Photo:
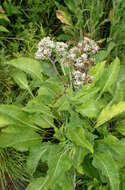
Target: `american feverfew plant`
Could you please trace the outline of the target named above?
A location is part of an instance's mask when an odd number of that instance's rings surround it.
[[[83,190],[87,189],[102,190],[125,190],[125,171],[124,173],[125,164],[124,160],[125,156],[125,134],[124,127],[125,105],[125,96],[123,90],[123,86],[125,82],[124,78],[120,71],[120,62],[117,57],[109,66],[104,62],[99,63],[91,68],[88,74],[92,77],[91,83],[86,83],[76,90],[70,85],[66,85],[57,75],[47,76],[45,72],[45,64],[48,64],[47,60],[39,61],[30,58],[22,57],[6,62],[11,70],[11,75],[15,82],[22,90],[19,102],[19,97],[17,97],[18,101],[15,102],[15,105],[8,105],[6,104],[0,105],[0,149],[12,148],[26,155],[26,170],[29,175],[30,181],[26,186],[26,190],[76,190],[78,189]],[[50,72],[49,67],[48,72]]]

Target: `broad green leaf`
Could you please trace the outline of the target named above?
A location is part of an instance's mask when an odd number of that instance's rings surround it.
[[[102,61],[103,61],[107,58],[108,54],[108,51],[106,50],[101,50],[94,56],[96,60],[96,61],[98,64]]]
[[[42,70],[41,66],[39,62],[33,59],[25,57],[21,57],[21,58],[14,59],[10,61],[7,62],[7,64],[12,66],[24,72],[25,72],[30,75],[34,78],[36,78],[40,80],[41,82],[42,80]]]
[[[91,88],[85,90],[84,88],[80,90],[76,93],[70,97],[69,96],[70,100],[74,103],[72,104],[79,105],[85,103],[89,102],[87,103],[91,102],[89,101],[96,98],[97,94],[98,93],[100,89],[98,88],[93,88],[89,89]]]
[[[31,91],[29,87],[27,77],[25,73],[21,71],[17,70],[14,70],[16,71],[13,71],[12,76],[14,80],[19,86],[21,89],[25,89],[26,90],[33,96]]]
[[[0,115],[0,128],[7,126],[11,124],[12,124],[14,123],[10,120],[12,119],[7,118],[5,115],[1,114]]]
[[[27,128],[27,129],[23,127],[18,127],[20,126],[12,127],[12,126],[8,128],[3,130],[2,131],[0,134],[0,147],[3,148],[12,147],[18,150],[23,151],[27,151],[31,145],[32,146],[35,143],[37,143],[41,141],[42,139],[39,134],[36,133],[32,130]]]
[[[14,80],[19,86],[21,89],[25,89],[30,88],[28,86],[28,82],[26,74],[23,72],[18,70],[14,70],[16,71],[13,71],[12,76]]]
[[[41,62],[42,72],[43,74],[48,76],[52,78],[56,78],[57,76],[56,72],[55,72],[53,67],[51,63],[48,61],[43,61]]]
[[[59,127],[61,128],[56,128],[54,129],[55,131],[54,137],[61,142],[64,142],[66,138],[64,134],[64,126]]]
[[[40,178],[35,178],[32,180],[31,181],[29,185],[27,186],[26,190],[49,190],[45,187],[47,186],[43,184],[47,184],[46,183],[48,179],[44,177],[38,177]]]
[[[67,129],[67,133],[66,135],[68,139],[75,143],[75,144],[84,148],[87,148],[92,154],[93,152],[93,146],[92,144],[88,139],[86,135],[86,134],[85,130],[81,127],[75,126],[77,127],[68,127]]]
[[[64,90],[64,87],[62,83],[63,82],[61,82],[57,80],[52,79],[50,80],[51,79],[44,81],[44,84],[43,82],[38,92],[39,95],[43,96],[47,96],[51,98],[51,99],[55,99],[57,96],[58,98],[63,94]]]
[[[68,111],[70,109],[70,105],[68,99],[65,95],[64,95],[60,97],[56,102],[54,106],[55,107],[57,108],[59,112],[62,111]]]
[[[112,103],[117,103],[121,101],[124,101],[124,95],[125,97],[124,89],[120,83],[117,83],[115,88],[115,92],[113,94],[113,98],[109,104],[110,105],[114,104]]]
[[[77,172],[81,173],[82,175],[82,163],[86,155],[90,153],[89,152],[88,150],[84,148],[79,146],[75,146],[74,152],[75,152],[72,159],[74,167],[76,168]]]
[[[102,75],[104,71],[105,65],[106,62],[104,61],[100,63],[99,63],[94,67],[92,67],[91,71],[90,69],[90,74],[93,78],[92,83],[92,85],[96,83],[100,78]]]
[[[8,33],[9,32],[4,26],[0,25],[0,32],[4,32]]]
[[[91,101],[89,102],[81,104],[83,105],[77,106],[76,111],[82,115],[82,116],[90,118],[96,118],[97,117],[99,113],[99,109],[97,104],[95,103],[97,102]]]
[[[116,46],[116,45],[112,40],[108,45],[107,50],[109,54]]]
[[[53,123],[54,123],[53,121],[54,117],[52,113],[51,114],[51,109],[47,106],[42,103],[41,102],[41,98],[40,101],[36,98],[33,98],[23,110],[28,113],[33,114],[32,122],[36,125],[41,126],[39,127],[46,128],[55,127]]]
[[[116,80],[117,79],[120,68],[120,62],[118,58],[116,58],[109,67],[108,72],[108,76],[106,80],[105,84],[99,95],[98,100],[100,98],[102,94],[108,90],[109,90],[109,88],[113,85]]]
[[[65,175],[65,171],[66,172],[71,168],[72,164],[73,163],[69,160],[68,153],[68,149],[65,149],[66,147],[65,148],[61,145],[57,144],[59,145],[53,145],[50,150],[50,152],[48,156],[48,168],[49,168],[47,172],[47,174],[49,177],[48,184],[45,186],[49,188],[51,187],[53,190],[53,186],[57,185],[55,184],[60,184],[60,181],[62,181],[61,176]]]
[[[21,126],[25,126],[30,127],[35,129],[39,129],[34,125],[32,124],[34,124],[33,121],[32,117],[33,115],[26,112],[20,107],[18,107],[14,105],[0,105],[0,116],[2,119],[2,126],[4,123],[6,127],[6,121],[10,122],[10,125],[15,124]]]
[[[73,190],[74,188],[73,180],[71,175],[69,175],[66,173],[65,175],[61,175],[61,178],[59,184],[61,188],[62,186],[62,190]],[[57,188],[57,190],[58,190],[58,189]]]
[[[111,153],[109,151],[105,151],[105,153],[97,152],[94,153],[93,162],[93,164],[96,168],[102,172],[102,176],[103,175],[107,177],[110,184],[111,190],[119,190],[120,184],[119,173],[118,168],[116,163],[113,159]]]
[[[89,153],[87,156],[86,155],[82,164],[83,172],[83,173],[89,177],[97,179],[99,179],[99,176],[98,171],[92,164],[92,159]]]
[[[123,138],[120,140],[116,138],[116,137],[112,135],[108,135],[107,137],[102,140],[98,140],[95,144],[95,150],[98,151],[106,153],[104,152],[107,151],[107,150],[111,152],[112,156],[117,162],[120,167],[123,166],[121,167],[125,166],[125,158],[124,160],[125,156],[125,139]]]
[[[110,108],[109,106],[103,109],[99,116],[97,120],[97,123],[95,127],[96,128],[108,121],[109,121],[113,118],[124,112],[125,112],[125,102],[119,102],[118,104],[114,105],[113,104]]]
[[[43,146],[40,145],[42,144],[37,144],[39,145],[33,145],[30,149],[30,153],[27,160],[27,168],[30,174],[32,175],[35,171],[40,160],[42,155],[47,151],[47,147]]]

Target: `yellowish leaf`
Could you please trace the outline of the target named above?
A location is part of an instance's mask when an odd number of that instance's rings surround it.
[[[116,105],[114,105],[110,107],[109,106],[103,109],[99,116],[97,120],[97,123],[95,127],[96,128],[108,121],[109,121],[113,118],[122,113],[125,112],[125,102],[121,102]]]
[[[57,18],[64,24],[69,25],[71,24],[69,20],[69,17],[66,13],[66,12],[59,10],[57,10],[56,13]]]

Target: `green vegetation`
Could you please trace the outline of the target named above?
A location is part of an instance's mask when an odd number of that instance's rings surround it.
[[[5,0],[0,2],[0,189],[3,190],[109,190],[125,190],[125,67],[124,59],[125,41],[125,13],[124,15],[125,3],[123,0],[107,0],[109,1],[101,0],[55,0],[23,0],[19,1],[13,0]]]

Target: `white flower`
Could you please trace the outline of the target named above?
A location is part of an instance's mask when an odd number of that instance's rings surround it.
[[[68,46],[66,43],[62,42],[56,42],[55,47],[55,48],[57,52],[61,58],[66,56],[67,52]]]
[[[88,59],[88,55],[84,53],[81,55],[81,56],[83,60],[87,60]]]
[[[77,58],[77,54],[80,53],[79,50],[79,48],[75,46],[76,47],[71,48],[69,51],[69,53],[67,57],[68,59],[75,62]]]
[[[72,72],[73,77],[75,80],[79,80],[84,81],[85,79],[86,74],[81,72],[77,70],[78,71],[73,71],[73,74]]]
[[[86,77],[86,73],[83,73],[79,71],[75,71],[72,73],[74,86],[75,88],[79,88],[79,86],[83,85],[85,83]]]
[[[84,84],[82,81],[76,81],[78,80],[74,81],[74,84],[75,88],[78,88]]]
[[[81,76],[81,72],[79,71],[73,71],[73,73],[72,73],[74,78],[79,78]]]
[[[35,55],[36,59],[43,59],[41,60],[47,59],[51,57],[52,51],[55,46],[54,42],[49,38],[51,37],[45,37],[38,43],[37,48],[38,49]]]
[[[82,58],[80,57],[78,58],[77,58],[74,64],[77,68],[82,68],[83,64],[84,64]]]
[[[80,41],[77,46],[79,47],[77,48],[82,48],[83,46],[83,41]]]
[[[85,44],[83,48],[83,52],[87,52],[91,51],[91,46],[89,44]]]
[[[70,53],[78,53],[79,52],[79,48],[76,46],[75,46],[70,49]]]
[[[75,53],[72,53],[68,54],[67,58],[72,61],[75,61],[76,59],[76,54]]]
[[[62,42],[56,42],[56,49],[58,50],[62,49],[61,50],[67,49],[68,47],[68,45],[66,43]]]
[[[86,75],[85,73],[82,73],[81,77],[82,81],[85,81]]]

